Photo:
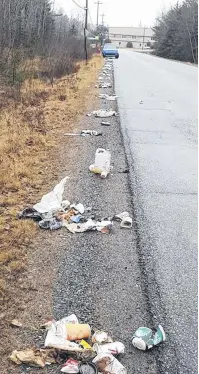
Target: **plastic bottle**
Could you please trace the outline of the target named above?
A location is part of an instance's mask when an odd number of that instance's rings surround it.
[[[97,174],[100,174],[102,178],[106,178],[106,177],[110,171],[110,166],[111,156],[110,152],[102,148],[98,148],[96,151],[95,156],[95,163],[89,167],[90,171],[91,171]]]

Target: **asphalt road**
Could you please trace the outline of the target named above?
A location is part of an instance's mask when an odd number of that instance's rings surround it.
[[[167,334],[167,341],[161,351],[156,353],[158,365],[157,373],[180,374],[197,374],[197,68],[186,64],[171,61],[131,51],[121,50],[119,60],[115,61],[115,87],[116,93],[119,97],[118,102],[122,128],[128,161],[130,165],[131,187],[133,196],[134,214],[136,229],[136,242],[140,268],[142,275],[142,290],[148,304],[148,310],[151,316],[151,323],[161,323]]]

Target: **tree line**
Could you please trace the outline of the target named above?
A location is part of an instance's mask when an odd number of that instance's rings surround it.
[[[58,77],[71,71],[74,67],[74,61],[84,57],[83,38],[83,20],[80,18],[70,18],[61,12],[57,13],[53,11],[51,0],[0,0],[0,82],[13,84],[18,83],[24,78],[19,72],[22,62],[27,59],[33,59],[37,57],[46,61],[46,74],[52,75]]]
[[[153,27],[155,41],[153,46],[155,54],[159,56],[171,59],[196,63],[198,62],[198,0],[185,0],[181,3],[178,3],[174,6],[170,8],[167,12],[163,12],[161,16],[156,20],[156,24],[154,28]]]

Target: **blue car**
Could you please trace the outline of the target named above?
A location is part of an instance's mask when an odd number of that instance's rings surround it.
[[[112,44],[105,44],[102,50],[102,55],[104,58],[107,57],[112,57],[119,58],[119,53],[117,48]]]

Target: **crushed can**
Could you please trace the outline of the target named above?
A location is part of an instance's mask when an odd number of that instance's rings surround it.
[[[74,374],[79,373],[79,362],[71,358],[66,361],[66,362],[63,366],[61,370],[61,372],[66,373],[70,374],[68,373]]]
[[[101,345],[96,343],[93,346],[93,348],[97,354],[104,353],[108,353],[113,355],[117,355],[121,353],[124,353],[125,348],[123,343],[119,342],[115,342],[113,343],[109,343]]]
[[[149,328],[145,327],[141,327],[137,329],[133,336],[132,341],[133,346],[141,350],[147,350],[152,348],[153,347],[166,340],[166,336],[164,331],[161,325],[159,325],[154,335],[153,331]]]

